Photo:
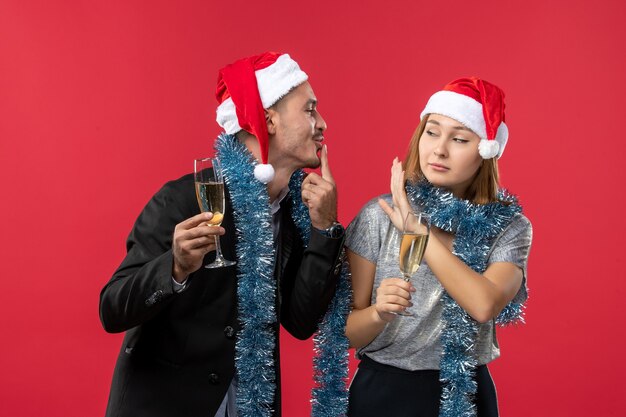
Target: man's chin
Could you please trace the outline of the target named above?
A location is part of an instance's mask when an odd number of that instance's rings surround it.
[[[315,157],[315,158],[308,161],[307,161],[305,166],[304,167],[304,168],[311,169],[315,169],[319,168],[321,164],[321,159],[320,161],[319,157]]]

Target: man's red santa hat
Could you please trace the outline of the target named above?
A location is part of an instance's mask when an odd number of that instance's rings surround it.
[[[257,179],[264,183],[270,182],[274,176],[274,169],[268,162],[268,155],[269,141],[264,109],[269,108],[296,87],[306,81],[308,77],[288,54],[282,54],[274,52],[267,52],[262,54],[241,59],[223,68],[219,72],[216,93],[218,104],[216,122],[229,134],[234,134],[242,130],[249,132],[257,138],[260,146],[262,162],[255,167],[254,174]]]
[[[505,123],[505,113],[504,92],[498,87],[488,82],[475,77],[461,78],[451,82],[440,91],[432,95],[419,118],[432,113],[443,115],[454,119],[470,129],[480,137],[479,152],[483,159],[497,158],[501,157],[508,139],[508,129]]]

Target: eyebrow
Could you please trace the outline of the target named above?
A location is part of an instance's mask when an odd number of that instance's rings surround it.
[[[460,130],[462,130],[472,132],[472,130],[462,125],[456,125],[458,126],[453,126],[453,129]],[[440,126],[440,124],[438,121],[434,120],[429,120],[428,119],[427,124],[430,123]]]

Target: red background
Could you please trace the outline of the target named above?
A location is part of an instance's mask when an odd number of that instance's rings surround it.
[[[0,211],[2,286],[0,293],[0,416],[100,416],[104,413],[113,366],[123,336],[105,334],[98,320],[98,293],[124,256],[124,241],[140,209],[163,183],[191,171],[193,158],[208,155],[216,133],[214,88],[218,68],[238,58],[266,50],[288,51],[308,73],[329,128],[326,134],[331,165],[340,188],[340,219],[347,224],[369,198],[388,190],[390,160],[403,154],[427,97],[455,77],[476,74],[503,87],[507,94],[507,120],[512,137],[500,165],[503,185],[520,195],[536,232],[529,265],[530,298],[526,326],[501,330],[502,358],[492,364],[503,416],[624,416],[624,243],[624,126],[626,7],[622,1],[402,1],[318,2],[166,1],[1,1],[0,6],[0,172],[3,189]],[[283,337],[284,409],[287,416],[308,415],[311,343]]]

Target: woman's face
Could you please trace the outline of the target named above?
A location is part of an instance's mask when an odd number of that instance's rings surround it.
[[[455,196],[463,198],[467,189],[472,182],[482,163],[483,159],[479,154],[478,147],[480,140],[479,136],[452,118],[432,113],[428,118],[424,131],[419,140],[419,149],[420,167],[427,180],[434,185],[450,190]]]

